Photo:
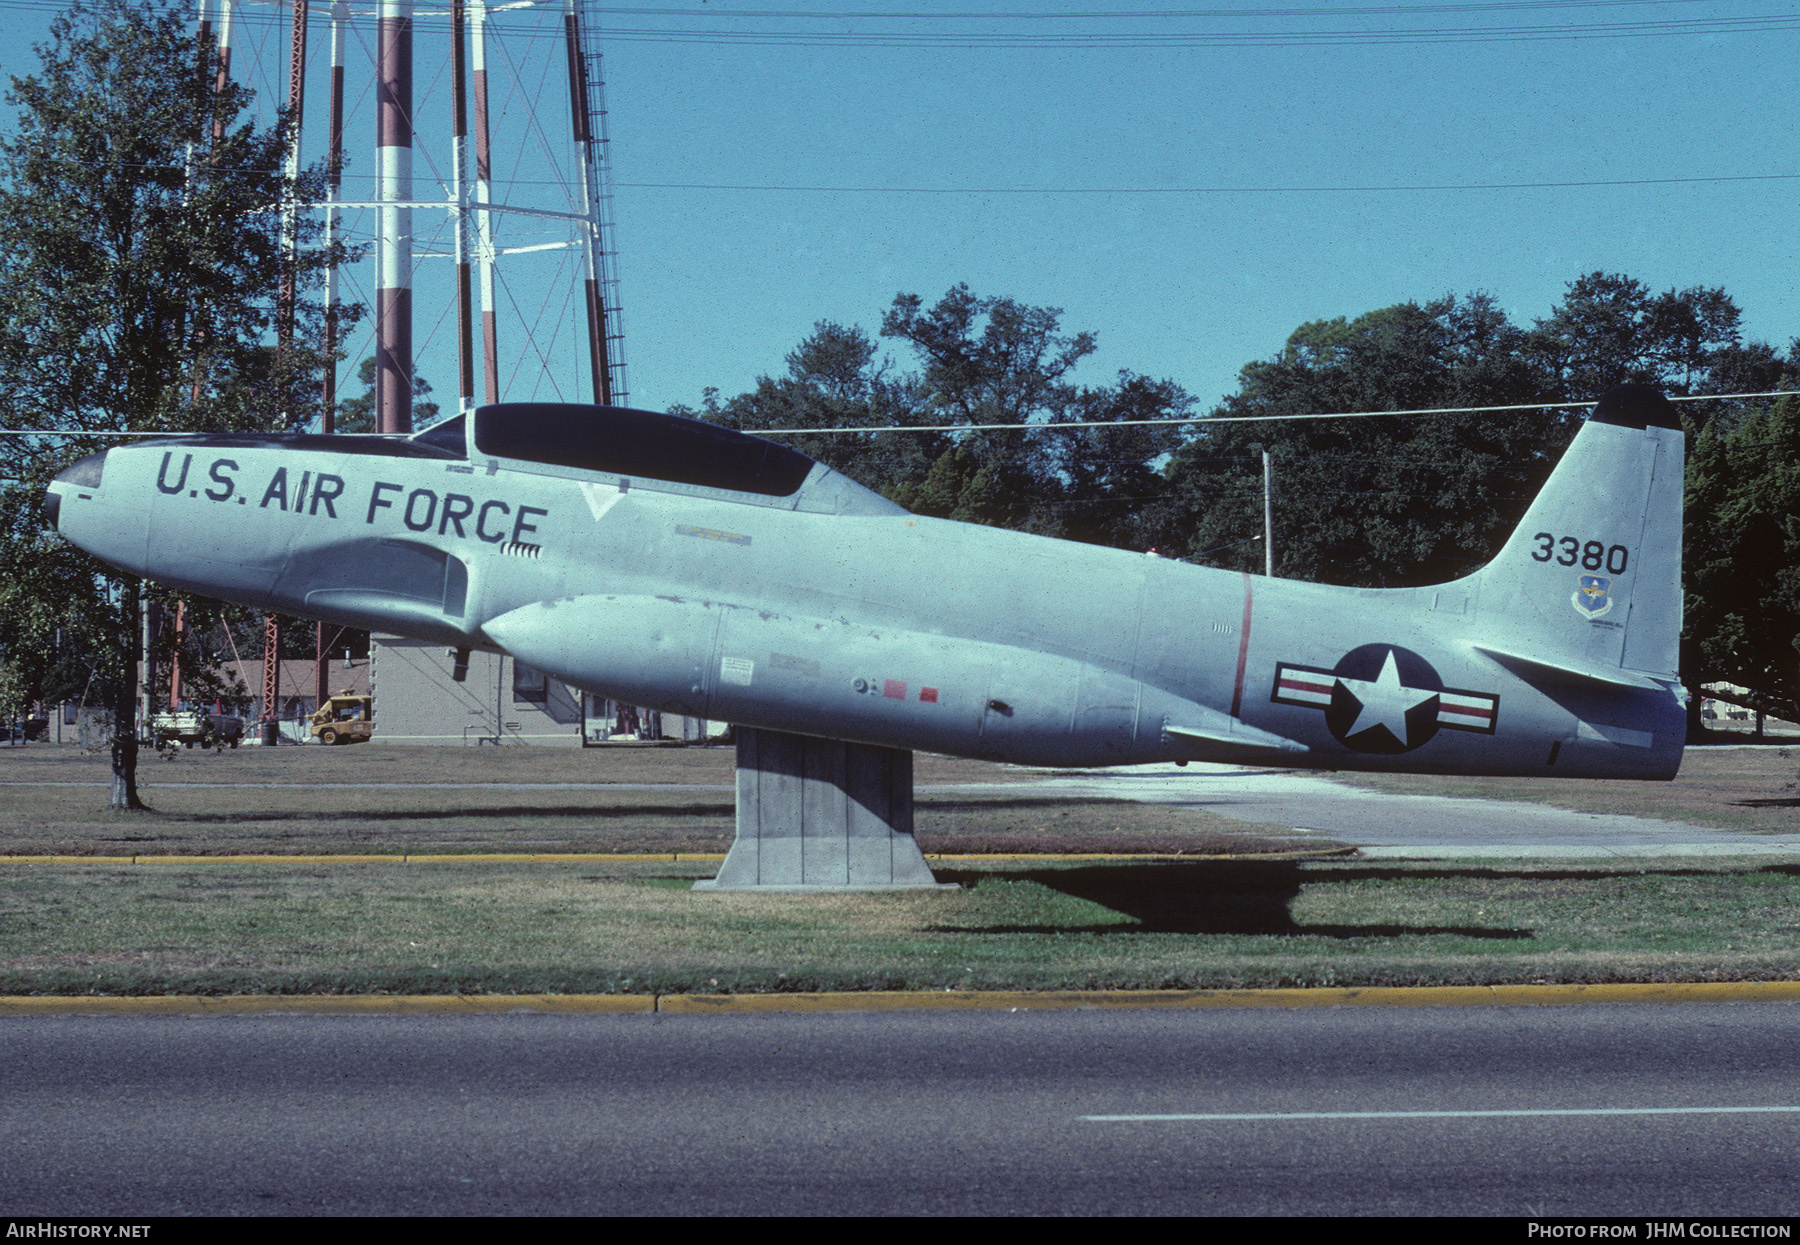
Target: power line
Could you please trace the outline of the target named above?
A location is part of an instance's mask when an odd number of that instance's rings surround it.
[[[1487,413],[1534,410],[1555,410],[1589,408],[1598,405],[1597,401],[1532,403],[1485,406],[1244,416],[1193,416],[1136,420],[1047,422],[1002,424],[896,425],[869,427],[801,428],[754,429],[756,436],[894,432],[949,432],[1023,430],[1043,431],[1087,428],[1323,420],[1328,419]],[[1787,390],[1750,393],[1670,396],[1671,402],[1717,401],[1794,395],[1800,391]]]
[[[1626,21],[1305,30],[1281,29],[1279,24],[1294,18],[1465,17],[1479,14],[1626,7],[1650,0],[1529,0],[1523,3],[1500,3],[1329,7],[1144,10],[1114,13],[886,12],[835,13],[828,10],[767,10],[727,13],[704,9],[604,9],[610,16],[680,21],[698,17],[773,22],[830,22],[831,29],[796,30],[692,29],[669,26],[607,26],[603,36],[610,42],[656,42],[742,46],[1052,49],[1099,48],[1270,47],[1538,41],[1770,32],[1796,29],[1800,13]],[[954,30],[845,31],[842,23],[873,20],[957,24],[1027,20],[1034,24],[1107,21],[1212,21],[1220,19],[1273,22],[1278,28],[1264,30],[1151,32],[1045,31],[1014,32]],[[40,0],[0,0],[0,9],[58,11],[65,6]],[[246,24],[279,23],[277,7],[271,2],[268,14],[243,13]],[[423,10],[414,19],[443,19],[446,14]],[[535,16],[552,15],[548,6],[531,5]],[[536,33],[537,37],[552,38],[554,31]],[[495,16],[510,6],[495,6]]]
[[[741,430],[755,436],[861,434],[912,432],[1056,431],[1095,428],[1187,425],[1202,426],[1232,423],[1261,423],[1356,418],[1495,413],[1535,410],[1569,410],[1596,407],[1598,401],[1580,401],[1392,410],[1233,416],[1192,416],[1134,420],[1045,422],[1036,423],[854,426]],[[122,437],[196,435],[239,435],[230,433],[204,434],[179,430],[126,431],[43,429],[0,429],[0,435]],[[1800,390],[1669,396],[1671,402],[1723,401],[1800,395]]]
[[[1713,3],[1717,0],[1479,0],[1475,2],[1342,6],[1294,6],[1063,11],[1057,10],[1023,11],[991,10],[940,11],[912,10],[841,11],[828,8],[773,10],[723,10],[712,7],[656,7],[598,6],[595,11],[615,17],[760,21],[822,20],[841,21],[880,20],[947,22],[984,21],[1043,21],[1277,19],[1300,17],[1347,17],[1473,14],[1607,8],[1669,7],[1674,5]],[[237,0],[243,9],[233,20],[277,22],[284,19],[288,0]],[[490,6],[490,15],[525,16],[559,16],[557,7],[541,2]],[[63,13],[69,8],[65,0],[0,0],[0,9]],[[352,17],[374,17],[373,7],[352,8]],[[425,10],[415,16],[425,18],[446,17],[446,13]],[[271,10],[266,16],[256,12],[258,8]]]
[[[1349,30],[1288,30],[1166,33],[975,34],[891,31],[873,32],[767,32],[611,27],[604,32],[608,41],[751,47],[812,47],[992,50],[1023,50],[1337,47],[1561,41],[1779,32],[1800,28],[1800,13],[1750,18],[1709,18],[1630,22]]]
[[[651,190],[847,194],[982,195],[1240,195],[1388,193],[1627,187],[1800,180],[1800,172],[1591,180],[1439,183],[1388,185],[1207,186],[1165,187],[1115,186],[855,186],[645,182],[615,182],[616,187]],[[169,163],[65,161],[67,166],[95,170],[124,169],[178,176],[185,166]],[[205,169],[207,177],[280,176],[283,169],[242,167]],[[554,186],[567,191],[567,179],[514,178],[506,179],[507,186]],[[374,183],[373,174],[344,174],[344,182]],[[420,206],[439,209],[451,206],[451,200],[418,200]],[[351,199],[333,204],[341,212],[364,206]],[[324,199],[307,205],[310,211],[325,208]]]
[[[789,185],[638,182],[616,182],[620,188],[655,190],[846,194],[979,195],[1252,195],[1438,192],[1617,187],[1798,180],[1800,173],[1762,174],[1567,181],[1456,183],[1406,185],[1145,187],[966,187]]]

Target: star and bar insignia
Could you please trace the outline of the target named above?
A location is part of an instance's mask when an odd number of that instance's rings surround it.
[[[1427,661],[1409,650],[1386,644],[1363,645],[1349,653],[1330,669],[1287,663],[1278,663],[1271,698],[1275,703],[1319,709],[1325,713],[1327,727],[1340,742],[1357,751],[1391,754],[1410,751],[1425,744],[1442,728],[1493,735],[1497,727],[1498,695],[1447,687]]]

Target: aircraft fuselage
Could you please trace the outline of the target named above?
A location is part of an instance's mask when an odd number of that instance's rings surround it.
[[[328,438],[195,438],[113,448],[97,486],[55,485],[59,529],[106,561],[164,583],[251,606],[466,647],[499,650],[584,690],[670,712],[853,741],[1042,765],[1098,765],[1202,758],[1312,767],[1484,774],[1670,777],[1679,763],[1684,719],[1677,689],[1633,674],[1613,685],[1544,677],[1478,647],[1512,625],[1510,597],[1473,578],[1426,589],[1353,590],[1223,571],[1150,556],[908,514],[819,465],[793,495],[762,495],[472,454],[462,459],[367,437],[349,454]],[[1559,601],[1580,574],[1550,558]]]

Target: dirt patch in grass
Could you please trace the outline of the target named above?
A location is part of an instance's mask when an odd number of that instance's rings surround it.
[[[139,769],[139,782],[152,791],[170,784],[232,782],[371,783],[438,784],[448,782],[733,784],[735,750],[729,746],[657,747],[612,746],[594,748],[521,746],[467,748],[370,744],[329,747],[313,745],[209,751],[182,748],[166,759],[146,748]],[[71,745],[34,744],[15,748],[0,747],[0,781],[108,783],[110,761],[103,752],[84,752]],[[915,753],[915,781],[920,784],[1033,782],[1045,773],[1031,768]]]
[[[1470,778],[1337,772],[1329,776],[1346,784],[1394,794],[1420,794],[1541,803],[1581,812],[1641,816],[1744,832],[1791,835],[1800,830],[1800,747],[1762,746],[1688,749],[1678,776],[1669,782],[1540,778]]]
[[[117,814],[104,810],[107,762],[67,748],[0,750],[0,855],[133,855],[724,852],[735,834],[732,749],[386,748],[370,745],[179,753],[172,762],[149,757],[140,770],[152,812]],[[1019,785],[1044,776],[1042,771],[923,755],[916,758],[915,832],[928,852],[1088,852],[1246,854],[1329,848],[1335,844],[1293,835],[1289,827],[1240,822],[1203,811],[1097,798],[1046,796]],[[950,784],[982,784],[977,790],[932,790]]]

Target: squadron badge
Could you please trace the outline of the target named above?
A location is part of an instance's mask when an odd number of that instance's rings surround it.
[[[1613,603],[1610,593],[1611,581],[1608,577],[1581,574],[1578,578],[1578,586],[1572,597],[1572,602],[1576,610],[1587,618],[1596,619],[1609,612]]]

